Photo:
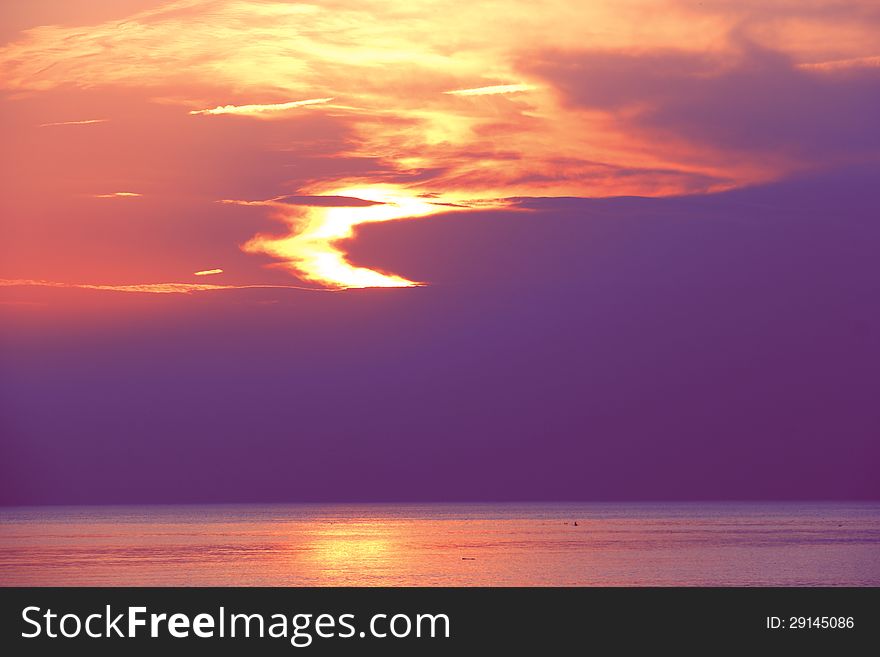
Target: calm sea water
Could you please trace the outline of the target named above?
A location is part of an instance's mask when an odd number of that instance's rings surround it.
[[[0,585],[456,585],[880,585],[880,504],[670,504],[278,505],[0,508]]]

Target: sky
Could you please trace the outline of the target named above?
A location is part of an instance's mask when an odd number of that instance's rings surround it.
[[[505,2],[330,0],[308,3],[231,0],[36,0],[0,5],[0,115],[4,125],[0,182],[0,504],[150,502],[771,499],[878,499],[880,330],[880,202],[880,8],[875,1],[666,0]]]

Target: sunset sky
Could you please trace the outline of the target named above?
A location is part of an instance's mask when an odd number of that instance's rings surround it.
[[[487,1],[319,0],[313,3],[245,0],[35,0],[0,4],[0,115],[4,121],[0,184],[0,502],[359,499],[872,498],[880,497],[880,406],[876,402],[880,364],[880,5],[872,0],[606,0]]]

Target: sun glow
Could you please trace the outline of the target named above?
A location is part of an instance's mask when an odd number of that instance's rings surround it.
[[[405,287],[419,286],[423,284],[399,276],[353,265],[347,260],[345,251],[339,245],[340,241],[353,237],[356,225],[421,217],[468,207],[460,201],[434,196],[421,196],[405,187],[388,184],[363,187],[346,187],[324,191],[322,196],[347,198],[373,202],[369,205],[328,207],[291,205],[274,200],[257,203],[274,207],[277,216],[291,228],[291,234],[283,237],[258,235],[244,246],[245,251],[252,253],[265,253],[279,259],[302,278],[332,288]]]

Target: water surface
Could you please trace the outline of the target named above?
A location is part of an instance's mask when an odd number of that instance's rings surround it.
[[[104,507],[33,507],[0,509],[0,585],[262,585],[266,586],[415,585],[502,585],[662,585],[880,585],[880,504],[544,504],[235,505]]]

